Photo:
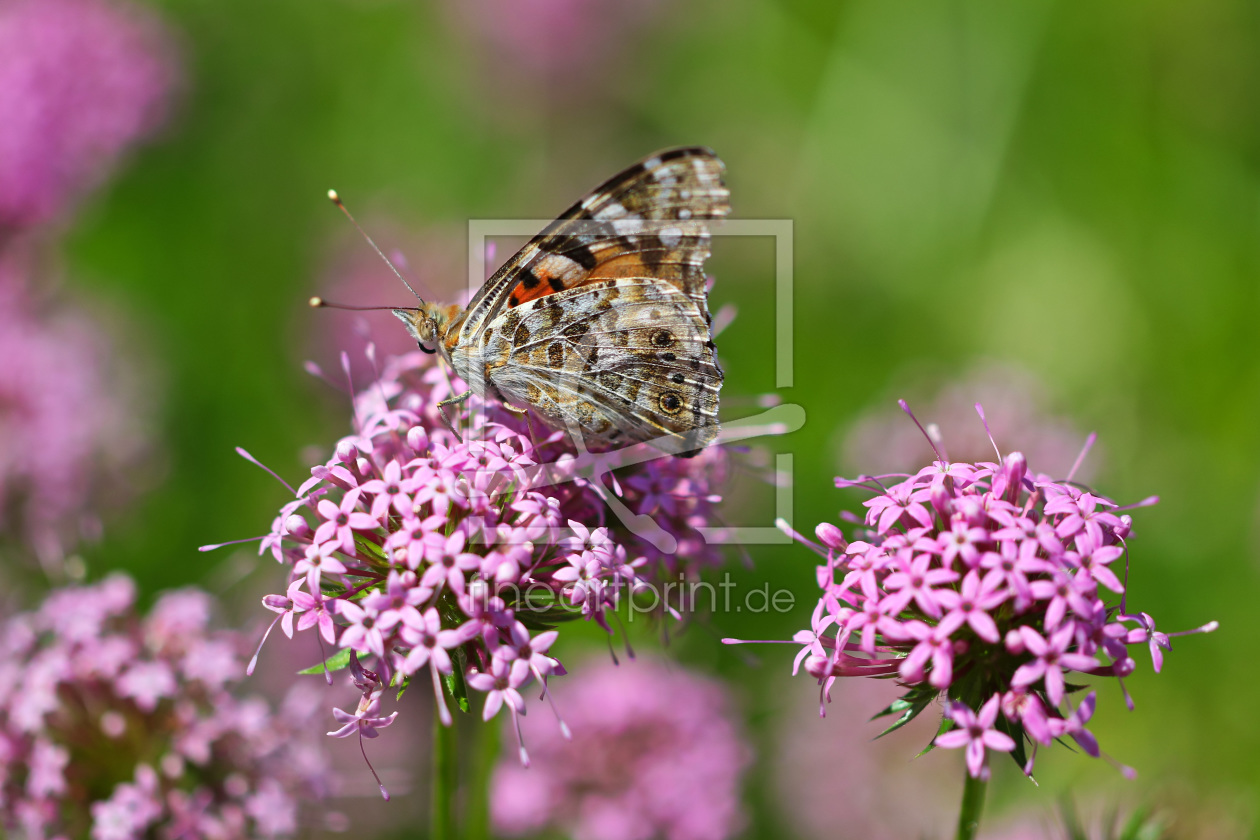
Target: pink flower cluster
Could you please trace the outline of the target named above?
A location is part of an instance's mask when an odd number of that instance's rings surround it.
[[[131,496],[126,480],[136,477],[148,445],[141,418],[136,416],[135,386],[112,361],[112,346],[100,328],[82,313],[69,308],[43,312],[24,294],[26,276],[14,260],[0,260],[0,531],[6,543],[18,542],[31,549],[49,571],[56,572],[65,553],[81,537],[93,537],[99,530],[97,515],[102,504]]]
[[[0,233],[46,221],[63,210],[68,202],[101,179],[126,147],[154,129],[163,115],[177,71],[170,51],[169,36],[152,15],[137,7],[111,0],[14,0],[0,4],[0,176]]]
[[[445,7],[452,20],[480,42],[467,52],[490,65],[509,88],[543,85],[550,92],[589,88],[619,65],[618,59],[630,52],[637,36],[664,6],[656,0],[630,0],[612,5],[591,0],[491,0],[475,5],[450,1]]]
[[[534,834],[550,826],[569,836],[591,840],[631,840],[658,837],[670,840],[720,840],[735,835],[744,823],[740,802],[740,779],[752,756],[734,721],[729,699],[721,685],[679,667],[641,659],[628,664],[592,663],[558,686],[555,693],[568,712],[573,732],[573,741],[543,740],[535,750],[533,767],[525,770],[509,759],[501,761],[493,778],[491,808],[496,831],[507,836]]]
[[[975,422],[974,404],[981,403],[991,428],[1019,429],[1021,449],[1030,462],[1049,474],[1066,475],[1079,452],[1084,433],[1067,417],[1055,413],[1052,390],[1034,372],[1014,364],[981,361],[944,382],[898,382],[894,387],[923,395],[909,402],[927,407],[916,412],[933,420],[926,428],[942,457],[950,461],[971,462],[986,460],[992,449],[983,426]],[[916,471],[923,462],[923,436],[912,424],[904,423],[895,405],[881,398],[877,404],[862,412],[843,432],[843,462],[849,470],[869,474]],[[1099,449],[1091,449],[1089,462],[1077,467],[1076,479],[1088,481],[1101,464]]]
[[[5,833],[28,838],[90,837],[94,840],[130,840],[149,836],[198,837],[287,836],[297,832],[299,800],[325,796],[329,771],[319,743],[308,734],[316,705],[309,693],[292,692],[279,713],[259,698],[236,699],[227,684],[243,674],[239,638],[229,632],[207,632],[212,603],[208,595],[193,589],[167,593],[144,618],[134,612],[135,588],[130,579],[117,574],[96,585],[55,590],[36,611],[9,618],[0,628],[0,822]]]
[[[837,487],[860,487],[876,493],[866,504],[866,528],[850,543],[831,522],[817,526],[817,543],[786,529],[826,559],[817,574],[823,594],[814,612],[811,630],[798,632],[795,640],[804,645],[796,660],[826,688],[840,676],[892,676],[907,687],[904,695],[881,714],[897,716],[894,729],[914,718],[944,692],[952,728],[935,739],[936,746],[965,749],[971,776],[988,776],[987,752],[1009,752],[1030,775],[1038,746],[1069,735],[1088,755],[1100,756],[1097,742],[1086,726],[1096,707],[1092,692],[1073,708],[1067,697],[1080,689],[1075,674],[1116,677],[1120,682],[1136,668],[1129,646],[1147,647],[1158,672],[1172,635],[1158,631],[1151,616],[1127,607],[1129,515],[1112,501],[1073,483],[1030,472],[1024,456],[1016,451],[998,462],[952,463],[942,459],[888,487],[880,478],[836,479]],[[1215,630],[1215,622],[1188,633]],[[1033,746],[1032,756],[1025,756],[1025,740]],[[1131,507],[1154,504],[1154,497]]]
[[[388,360],[383,375],[355,397],[355,433],[339,442],[330,461],[317,467],[281,511],[260,548],[291,568],[286,591],[263,599],[287,635],[314,628],[325,643],[341,648],[332,666],[352,660],[364,698],[356,715],[339,712],[340,736],[361,731],[360,721],[371,721],[372,732],[393,720],[378,713],[382,688],[418,677],[430,681],[442,721],[450,724],[447,696],[466,707],[468,687],[484,694],[483,718],[489,720],[505,705],[515,721],[525,710],[521,689],[565,671],[549,652],[562,622],[579,617],[597,622],[611,633],[607,617],[620,599],[651,583],[659,572],[690,572],[717,557],[692,528],[710,519],[711,482],[722,475],[723,453],[712,448],[691,459],[656,458],[627,468],[616,479],[596,468],[607,456],[577,455],[562,434],[496,405],[477,402],[459,440],[439,420],[438,403],[464,387],[420,352]],[[605,500],[614,500],[651,519],[683,549],[672,556],[605,519]]]

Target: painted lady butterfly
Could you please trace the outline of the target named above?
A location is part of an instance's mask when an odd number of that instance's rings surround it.
[[[423,303],[415,310],[393,310],[423,347],[431,343],[471,389],[446,403],[456,405],[475,392],[492,396],[510,406],[529,406],[553,425],[579,436],[593,450],[647,441],[667,452],[693,455],[717,437],[719,393],[723,380],[711,334],[704,261],[709,255],[709,223],[729,214],[729,192],[723,182],[724,164],[705,147],[664,150],[622,171],[566,211],[496,271],[465,308]]]

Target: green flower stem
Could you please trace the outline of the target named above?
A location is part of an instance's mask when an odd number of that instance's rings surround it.
[[[436,708],[434,714],[433,762],[431,830],[431,840],[454,840],[458,837],[455,824],[456,802],[458,790],[457,742],[455,726],[443,726]]]
[[[983,809],[987,783],[987,779],[975,778],[967,773],[965,781],[956,836],[956,840],[973,840],[977,835]]]
[[[489,722],[475,721],[476,741],[473,770],[469,782],[466,812],[468,819],[465,835],[468,840],[491,840],[489,802],[490,782],[499,750],[499,722],[497,718]]]

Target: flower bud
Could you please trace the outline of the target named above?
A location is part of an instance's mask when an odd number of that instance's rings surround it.
[[[953,507],[950,494],[946,489],[943,484],[937,484],[932,486],[929,492],[930,502],[933,508],[936,512],[942,523],[948,523],[953,513]]]
[[[309,525],[303,516],[295,513],[290,515],[284,522],[285,534],[301,539],[306,538],[311,532]]]
[[[417,425],[409,429],[407,433],[406,440],[408,447],[417,453],[425,452],[429,447],[429,442],[427,432],[423,426]]]
[[[822,544],[831,549],[838,551],[842,551],[846,548],[848,544],[843,535],[842,531],[835,524],[824,522],[818,525],[815,530],[816,536]]]
[[[1000,472],[1006,483],[1006,490],[1004,496],[1009,502],[1017,502],[1023,479],[1027,471],[1027,461],[1024,455],[1017,451],[1009,454],[1005,460]]]

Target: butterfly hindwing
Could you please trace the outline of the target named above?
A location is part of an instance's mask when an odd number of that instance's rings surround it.
[[[510,402],[529,405],[561,427],[573,422],[589,445],[616,445],[668,437],[675,439],[665,447],[680,451],[700,449],[717,435],[718,396],[723,376],[717,362],[707,320],[691,298],[673,285],[653,278],[621,278],[595,282],[529,301],[508,310],[490,325],[485,357],[487,379]]]

